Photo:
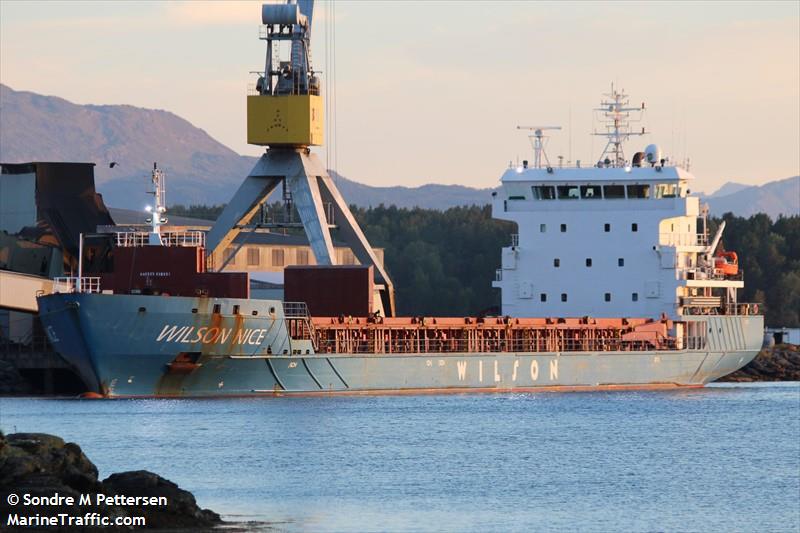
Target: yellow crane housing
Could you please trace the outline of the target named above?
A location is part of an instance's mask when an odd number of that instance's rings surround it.
[[[247,140],[249,144],[267,146],[318,146],[324,144],[324,111],[322,97],[318,95],[306,94],[275,95],[267,94],[260,94],[247,96]]]

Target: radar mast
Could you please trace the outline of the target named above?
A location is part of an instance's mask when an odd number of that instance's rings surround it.
[[[561,126],[517,126],[517,130],[528,130],[533,131],[533,134],[529,134],[528,136],[534,150],[534,163],[533,168],[542,168],[542,159],[543,157],[547,167],[551,166],[545,149],[546,147],[548,136],[543,135],[543,131],[548,130],[561,130]]]
[[[629,95],[622,90],[617,90],[612,82],[610,92],[605,94],[599,108],[595,108],[595,112],[601,113],[605,131],[594,131],[593,135],[606,137],[608,141],[598,161],[598,166],[606,166],[621,167],[626,166],[627,162],[624,155],[623,142],[627,141],[631,136],[641,136],[648,133],[643,126],[640,131],[632,131],[631,122],[637,122],[641,121],[645,108],[644,102],[638,107],[630,107]]]

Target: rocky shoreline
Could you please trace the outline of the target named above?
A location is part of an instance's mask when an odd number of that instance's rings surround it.
[[[741,369],[718,380],[720,382],[748,382],[771,381],[800,381],[800,348],[796,345],[783,344],[763,349],[754,360]]]
[[[6,530],[10,516],[24,517],[35,522],[32,527],[10,526],[24,531],[128,531],[136,529],[203,532],[212,530],[223,523],[218,513],[198,507],[193,495],[170,481],[148,471],[133,471],[114,474],[101,481],[96,467],[75,443],[68,443],[56,436],[37,433],[17,433],[6,436],[0,432],[0,516],[3,520],[0,530]],[[118,517],[145,517],[146,526],[102,526],[90,523],[41,527],[41,520],[32,516],[56,517],[60,514],[86,519],[92,513],[114,520]],[[60,500],[52,500],[36,506],[23,504],[25,496],[51,498],[55,495],[65,497]],[[80,503],[81,495],[89,495],[92,501]]]

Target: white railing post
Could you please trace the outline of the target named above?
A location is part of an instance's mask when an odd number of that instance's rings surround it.
[[[79,243],[78,266],[78,275],[77,279],[78,285],[78,292],[80,292],[80,289],[82,277],[82,263],[83,259],[84,239],[84,234],[81,232],[79,235]]]

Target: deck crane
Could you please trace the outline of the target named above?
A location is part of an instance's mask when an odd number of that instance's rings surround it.
[[[324,144],[324,110],[319,80],[310,62],[310,41],[314,4],[313,0],[288,1],[284,4],[262,4],[260,36],[267,44],[265,70],[259,73],[255,94],[247,95],[247,136],[249,144],[268,147],[229,202],[207,236],[207,245],[213,257],[219,257],[263,205],[278,185],[282,185],[284,203],[287,209],[296,208],[317,263],[321,265],[336,265],[336,260],[331,229],[338,228],[338,236],[347,243],[360,263],[372,267],[383,316],[392,317],[395,313],[393,284],[323,164],[310,147]],[[272,43],[289,42],[292,50],[287,58],[275,57]]]

